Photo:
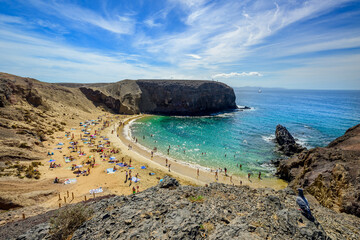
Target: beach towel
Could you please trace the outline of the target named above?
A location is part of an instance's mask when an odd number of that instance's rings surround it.
[[[65,179],[64,184],[72,184],[77,182],[77,179]]]
[[[102,187],[98,187],[100,188],[94,189],[89,190],[90,194],[96,193],[100,193],[104,191],[103,190]]]
[[[124,167],[126,166],[122,163],[118,163],[115,165],[121,166],[119,167]]]
[[[132,177],[132,181],[135,182],[135,183],[140,181],[140,179],[135,177]]]
[[[57,145],[61,145],[60,146],[65,144],[61,143],[58,143]]]
[[[78,165],[74,168],[82,168],[84,166],[82,165]]]
[[[141,169],[146,169],[146,167],[145,166],[141,166]]]
[[[151,176],[156,174],[154,173],[149,173],[150,176],[151,174]]]
[[[112,169],[114,168],[108,168],[107,171],[108,174],[114,173],[116,172]]]
[[[104,140],[109,140],[109,138],[104,138]]]
[[[55,160],[53,159],[51,159],[47,162],[55,162]]]
[[[162,182],[163,180],[164,179],[160,179],[159,182]]]
[[[128,169],[136,169],[133,167],[128,167]]]
[[[72,161],[69,159],[65,159],[66,164],[67,163],[70,163]]]
[[[110,160],[116,160],[116,158],[114,157],[110,157]]]

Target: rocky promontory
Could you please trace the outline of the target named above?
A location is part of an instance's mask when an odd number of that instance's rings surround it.
[[[277,137],[275,139],[279,147],[279,151],[283,152],[286,156],[291,156],[297,153],[299,153],[306,149],[300,145],[296,143],[295,139],[285,127],[280,124],[276,126],[275,136]]]
[[[207,187],[181,186],[176,180],[166,176],[163,182],[156,186],[131,196],[116,196],[101,200],[87,205],[93,214],[88,220],[82,223],[72,235],[71,239],[77,240],[84,239],[358,239],[360,235],[360,219],[354,216],[336,212],[321,206],[310,198],[310,202],[315,220],[310,222],[299,210],[295,202],[296,197],[295,192],[288,188],[283,190],[276,191],[272,189],[253,189],[247,186],[236,186],[214,183]],[[68,229],[54,229],[52,225],[43,221],[40,225],[34,226],[20,236],[16,235],[16,227],[12,225],[6,229],[11,229],[14,233],[5,232],[1,236],[1,230],[5,230],[7,226],[0,227],[0,236],[22,240],[31,239],[52,239],[49,231],[61,233]],[[53,215],[60,216],[58,212]],[[62,219],[65,224],[66,219]]]
[[[360,124],[347,130],[345,134],[332,142],[327,147],[319,148],[315,148],[310,150],[304,151],[292,158],[281,160],[276,174],[283,179],[289,181],[289,186],[294,189],[301,187],[305,189],[317,199],[323,206],[355,215],[360,217]]]
[[[190,116],[199,115],[204,115],[236,109],[235,96],[233,89],[223,83],[211,81],[189,80],[126,80],[109,84],[92,84],[81,86],[80,89],[85,95],[85,96],[96,104],[104,104],[116,113],[129,114],[147,113],[151,114],[172,115],[186,115]]]

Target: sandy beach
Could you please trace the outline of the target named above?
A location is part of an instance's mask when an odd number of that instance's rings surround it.
[[[23,203],[24,207],[14,211],[8,216],[3,215],[0,221],[0,225],[10,221],[21,219],[23,212],[28,217],[53,209],[94,197],[89,191],[101,188],[102,192],[96,193],[95,197],[113,194],[118,195],[131,195],[134,187],[138,191],[142,191],[157,184],[166,174],[178,179],[181,184],[202,186],[215,182],[237,185],[242,181],[242,185],[247,185],[257,188],[269,187],[275,189],[282,189],[287,185],[284,181],[274,178],[267,178],[260,180],[254,176],[250,180],[233,175],[231,183],[230,177],[220,173],[217,181],[214,172],[199,169],[199,176],[197,176],[197,169],[191,166],[170,158],[168,162],[171,166],[171,173],[165,165],[165,158],[156,153],[151,159],[150,151],[130,140],[124,127],[131,121],[145,115],[129,116],[124,115],[102,114],[92,114],[90,119],[83,119],[82,123],[99,120],[97,125],[89,125],[86,129],[88,136],[94,135],[94,139],[84,140],[84,127],[80,126],[80,122],[74,120],[67,126],[64,132],[58,132],[54,134],[54,138],[47,142],[47,151],[52,154],[40,161],[44,165],[39,167],[41,174],[40,180],[24,179],[18,179],[14,177],[1,179],[1,193]],[[128,165],[131,158],[132,176],[137,175],[139,182],[126,181],[126,170],[129,174],[129,168],[115,165],[123,159]],[[73,164],[84,166],[80,170],[90,170],[90,174],[77,176],[71,168]],[[96,151],[96,145],[108,143],[105,147],[103,153]],[[78,142],[78,152],[71,148],[71,142]],[[61,166],[54,168],[50,168],[50,159],[56,160],[53,163]],[[87,160],[96,160],[95,166],[86,165]],[[114,173],[107,173],[107,169],[117,167]],[[64,157],[74,157],[72,162],[66,162]],[[54,184],[55,177],[60,179],[60,183]],[[118,162],[109,162],[110,157],[114,158]],[[70,180],[71,184],[64,184],[65,180]],[[131,149],[127,148],[131,144]],[[105,152],[106,156],[102,156]]]

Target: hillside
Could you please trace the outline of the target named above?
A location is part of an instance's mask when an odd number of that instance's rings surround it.
[[[92,209],[93,215],[73,233],[71,239],[223,239],[360,239],[360,220],[354,216],[336,213],[310,200],[316,220],[312,222],[305,218],[297,208],[295,201],[296,194],[290,189],[277,191],[270,189],[252,189],[246,186],[234,186],[214,183],[207,187],[180,186],[176,180],[166,176],[163,182],[156,186],[134,195],[128,196],[115,196],[96,202],[87,204],[87,209]],[[48,231],[51,225],[46,221],[41,224],[34,226],[17,239],[44,239],[49,237]],[[16,236],[16,229],[12,228],[12,234],[8,231],[6,236]],[[0,231],[3,235],[6,226],[4,226]]]

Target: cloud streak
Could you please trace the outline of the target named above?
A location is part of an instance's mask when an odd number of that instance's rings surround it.
[[[236,72],[232,72],[230,73],[221,73],[213,75],[212,78],[223,78],[240,77],[248,77],[253,76],[260,77],[264,76],[261,73],[257,72],[242,72],[240,73]]]

